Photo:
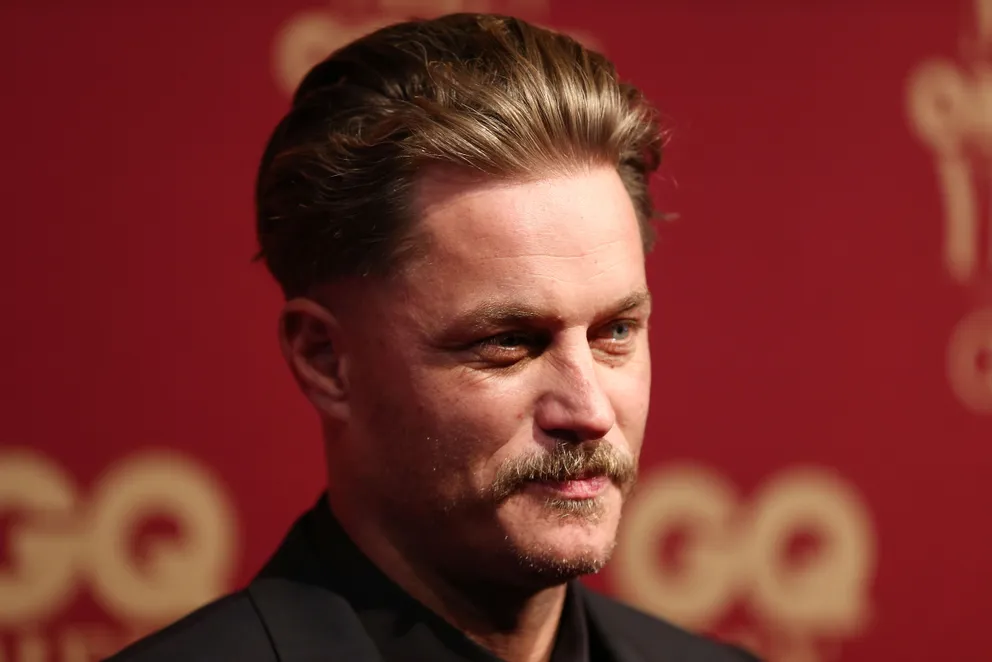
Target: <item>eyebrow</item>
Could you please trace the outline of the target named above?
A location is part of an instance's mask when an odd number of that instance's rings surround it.
[[[479,332],[499,327],[533,323],[540,320],[559,319],[559,317],[532,307],[490,299],[456,318],[454,326],[463,330]],[[616,301],[611,305],[604,308],[603,312],[597,315],[597,319],[607,319],[648,305],[652,299],[648,289],[639,289]]]

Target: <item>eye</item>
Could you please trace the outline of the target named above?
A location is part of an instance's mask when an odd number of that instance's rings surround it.
[[[547,339],[542,338],[540,334],[530,333],[523,331],[514,331],[497,334],[476,342],[473,346],[473,352],[481,359],[490,364],[498,366],[507,366],[540,354],[544,350],[548,343]]]
[[[493,347],[501,349],[510,350],[532,343],[532,339],[527,334],[520,332],[511,332],[494,336],[481,341],[480,345]]]
[[[596,336],[592,339],[592,343],[595,348],[611,354],[625,354],[633,351],[636,337],[640,326],[637,320],[618,320],[611,322],[600,329]]]
[[[612,334],[611,339],[615,341],[625,341],[633,332],[633,324],[628,321],[619,321],[610,325],[610,329]]]

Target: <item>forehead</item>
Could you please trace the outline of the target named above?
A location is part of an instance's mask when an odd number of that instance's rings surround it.
[[[421,180],[417,194],[418,232],[425,239],[426,250],[406,274],[411,289],[450,307],[470,305],[484,299],[521,299],[577,309],[598,299],[613,300],[645,287],[644,256],[637,217],[627,191],[614,169],[605,167],[524,182],[474,181],[448,173],[427,173]]]

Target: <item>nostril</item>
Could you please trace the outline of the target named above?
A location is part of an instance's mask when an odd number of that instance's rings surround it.
[[[571,444],[581,443],[586,440],[575,430],[567,429],[560,429],[544,430],[545,434],[553,440]]]

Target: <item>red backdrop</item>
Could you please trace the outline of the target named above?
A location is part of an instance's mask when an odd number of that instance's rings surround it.
[[[642,487],[627,513],[617,558],[592,584],[685,625],[746,642],[774,662],[981,659],[988,655],[992,485],[992,205],[992,3],[981,0],[669,2],[381,0],[168,4],[7,0],[0,8],[4,80],[3,127],[3,422],[0,453],[0,660],[81,662],[111,651],[133,636],[249,579],[321,485],[321,452],[316,421],[281,364],[274,337],[280,295],[260,266],[253,264],[252,179],[265,139],[287,105],[287,90],[315,57],[379,22],[461,9],[496,9],[573,31],[601,46],[664,110],[675,133],[656,192],[662,208],[678,213],[649,264],[659,318],[651,333],[656,372]]]

